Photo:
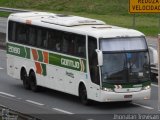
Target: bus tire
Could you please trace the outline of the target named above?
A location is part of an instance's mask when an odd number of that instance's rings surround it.
[[[34,92],[38,92],[39,90],[39,86],[37,86],[36,76],[34,71],[31,71],[29,75],[30,86],[32,91]]]
[[[81,103],[85,105],[89,105],[89,101],[87,97],[87,91],[85,86],[83,85],[85,84],[80,84],[79,91],[79,98]]]
[[[28,90],[30,89],[29,79],[28,78],[26,70],[23,68],[21,71],[21,79],[23,82],[23,87]]]

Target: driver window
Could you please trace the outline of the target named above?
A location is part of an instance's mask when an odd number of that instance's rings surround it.
[[[97,54],[95,50],[97,49],[97,39],[92,37],[88,37],[88,52],[89,64],[90,74],[92,82],[99,85],[100,83],[99,73],[99,69],[97,65],[98,65]]]

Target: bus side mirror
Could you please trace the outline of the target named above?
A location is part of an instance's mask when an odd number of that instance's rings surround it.
[[[98,64],[98,66],[102,66],[103,64],[103,55],[101,50],[97,49],[95,50],[97,54]]]

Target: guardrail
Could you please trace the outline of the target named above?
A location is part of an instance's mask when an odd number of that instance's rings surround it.
[[[0,11],[5,12],[9,12],[13,13],[20,12],[29,12],[30,10],[19,9],[13,8],[1,7],[0,6]]]

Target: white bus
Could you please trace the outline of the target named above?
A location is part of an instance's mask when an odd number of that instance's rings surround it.
[[[23,82],[24,89],[30,89],[33,91],[37,91],[40,86],[71,94],[79,97],[82,103],[87,104],[92,100],[102,102],[123,101],[142,100],[150,98],[151,85],[150,78],[150,65],[148,49],[144,34],[135,30],[118,27],[105,24],[103,21],[81,17],[68,15],[57,14],[42,12],[27,12],[23,13],[19,13],[11,14],[8,19],[7,39],[7,71],[9,75],[17,79],[21,79]]]

